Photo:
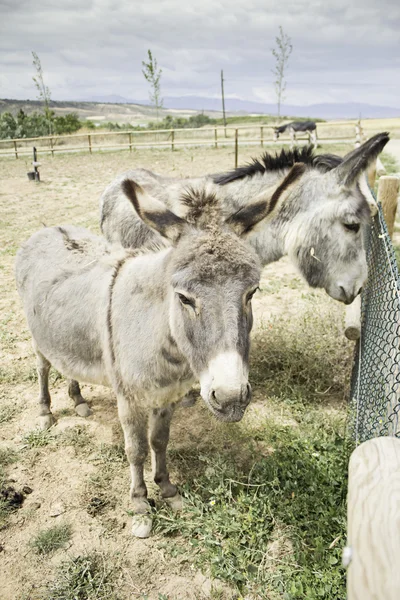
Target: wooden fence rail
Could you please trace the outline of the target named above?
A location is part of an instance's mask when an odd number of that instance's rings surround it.
[[[23,138],[7,140],[0,140],[0,156],[14,156],[17,160],[20,156],[32,154],[31,144],[36,145],[38,153],[54,156],[54,152],[64,152],[87,151],[91,154],[95,151],[102,150],[121,149],[125,148],[131,152],[134,148],[147,147],[170,147],[172,152],[178,146],[212,146],[216,148],[223,146],[234,145],[235,165],[238,166],[239,145],[250,145],[259,144],[261,147],[286,144],[290,143],[290,136],[281,136],[277,143],[273,139],[273,127],[265,125],[255,126],[239,126],[233,127],[220,127],[177,129],[143,130],[144,131],[131,130],[108,132],[98,132],[75,134],[64,136],[46,136],[38,138]],[[328,136],[319,138],[317,142],[321,144],[330,143],[355,144],[355,137],[341,135],[333,137]],[[111,136],[118,140],[123,136],[124,141],[117,141],[110,143],[106,143]],[[297,137],[298,141],[309,141],[307,136]],[[319,128],[322,134],[323,126],[329,124],[319,124]],[[158,140],[159,136],[164,136],[165,140]],[[40,145],[46,143],[45,147]]]

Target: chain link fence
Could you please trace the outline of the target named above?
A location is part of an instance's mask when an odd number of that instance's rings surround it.
[[[368,280],[362,294],[361,323],[361,335],[356,347],[352,377],[350,402],[351,414],[350,426],[352,434],[357,444],[374,437],[390,435],[400,437],[400,279],[394,251],[385,222],[381,204],[366,235],[367,258],[369,271]]]

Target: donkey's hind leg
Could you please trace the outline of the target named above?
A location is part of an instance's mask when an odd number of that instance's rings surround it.
[[[180,510],[182,507],[182,499],[175,485],[170,482],[166,459],[166,452],[169,439],[170,430],[170,426],[175,407],[174,404],[170,406],[153,410],[149,420],[149,426],[151,453],[154,480],[160,488],[162,496],[174,510]]]
[[[39,387],[39,422],[40,428],[44,430],[50,428],[55,421],[50,409],[51,401],[48,384],[49,373],[51,366],[50,362],[41,354],[34,343],[34,347],[37,359],[37,368]]]
[[[82,396],[80,387],[78,381],[74,380],[69,380],[68,391],[69,396],[74,402],[75,410],[78,415],[82,417],[86,417],[91,416],[92,412],[84,398]]]

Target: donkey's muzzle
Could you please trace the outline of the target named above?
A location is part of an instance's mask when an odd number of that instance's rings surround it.
[[[240,390],[234,391],[231,389],[217,388],[210,391],[208,403],[213,413],[219,419],[228,422],[236,422],[241,420],[247,407],[250,402],[252,394],[250,384],[248,383],[241,386]]]

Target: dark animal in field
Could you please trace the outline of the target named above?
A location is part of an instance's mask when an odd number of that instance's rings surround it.
[[[278,140],[279,136],[287,131],[290,136],[292,145],[296,142],[296,133],[308,133],[309,143],[317,147],[317,140],[316,123],[312,121],[295,121],[290,123],[274,128],[274,141]]]
[[[48,378],[51,365],[71,380],[69,392],[75,402],[78,415],[87,416],[90,411],[80,392],[78,380],[112,387],[115,393],[132,477],[131,496],[134,512],[133,533],[141,538],[149,535],[152,523],[143,472],[143,467],[150,443],[155,481],[159,485],[163,497],[175,508],[180,507],[181,499],[176,487],[170,481],[166,464],[166,454],[170,424],[176,403],[189,391],[196,379],[200,381],[201,395],[215,417],[224,421],[240,421],[252,396],[247,374],[252,323],[251,299],[258,286],[261,267],[258,255],[239,237],[247,235],[269,211],[269,201],[259,199],[238,211],[232,205],[232,210],[223,214],[212,184],[187,187],[179,199],[185,207],[185,217],[179,216],[129,178],[124,178],[118,184],[135,219],[168,244],[140,250],[113,249],[105,240],[83,229],[71,226],[45,228],[33,235],[18,252],[16,262],[16,280],[36,352],[40,392],[39,400],[41,426],[48,429],[53,423]]]

